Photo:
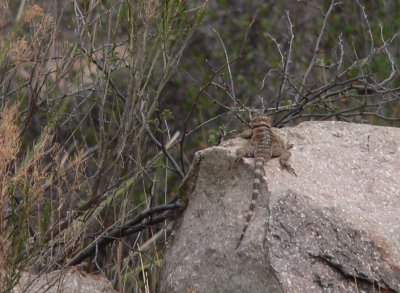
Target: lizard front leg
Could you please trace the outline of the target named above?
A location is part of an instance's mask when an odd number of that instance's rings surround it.
[[[280,139],[275,143],[273,143],[272,148],[272,156],[275,157],[279,157],[279,161],[281,168],[286,170],[293,175],[297,176],[292,166],[290,165],[289,160],[291,156],[289,149],[290,149],[294,146],[291,144],[287,144],[283,142],[284,141]]]
[[[287,149],[283,150],[280,157],[279,156],[279,161],[282,168],[285,169],[290,173],[296,176],[298,176],[297,175],[294,170],[292,166],[291,166],[289,162],[289,158],[291,157],[291,153],[287,150],[285,150]]]
[[[241,137],[246,139],[250,139],[252,137],[253,133],[253,129],[248,129],[244,131],[237,136],[237,137]]]
[[[289,163],[290,156],[292,155],[289,150],[293,147],[293,146],[294,145],[285,143],[282,138],[275,138],[275,142],[272,145],[272,157],[274,158],[278,158],[279,156],[279,165],[280,163],[282,169],[284,169],[290,173],[291,174],[297,176],[297,175],[293,168]]]

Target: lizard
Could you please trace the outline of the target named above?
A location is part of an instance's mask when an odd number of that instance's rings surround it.
[[[293,175],[297,176],[289,161],[291,154],[289,150],[293,145],[285,143],[282,138],[277,135],[271,128],[271,119],[267,116],[258,116],[251,120],[251,128],[243,132],[238,136],[246,139],[250,139],[251,144],[237,149],[236,152],[236,162],[240,161],[244,157],[254,157],[255,161],[253,187],[251,198],[251,202],[249,206],[248,212],[244,226],[237,245],[236,249],[240,246],[255,210],[257,198],[260,192],[260,186],[261,178],[265,175],[264,168],[265,163],[272,158],[279,157],[279,161],[282,168],[286,170]]]

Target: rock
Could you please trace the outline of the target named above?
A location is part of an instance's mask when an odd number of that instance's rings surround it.
[[[70,269],[67,271],[54,271],[50,273],[37,276],[26,272],[22,273],[19,283],[12,292],[17,293],[27,292],[34,293],[54,293],[58,292],[69,293],[112,293],[117,292],[113,288],[109,280],[105,276],[99,275],[91,275],[76,269]]]
[[[267,162],[262,190],[257,202],[256,210],[241,246],[236,250],[236,245],[244,225],[251,194],[254,159],[244,159],[244,163],[235,164],[235,149],[246,142],[239,138],[226,141],[219,146],[196,152],[195,163],[181,189],[187,207],[166,250],[161,276],[160,292],[237,292],[400,292],[400,146],[400,130],[395,128],[332,122],[307,122],[295,127],[276,131],[293,144],[291,163],[297,173],[297,177],[281,170],[277,158]],[[268,197],[266,181],[270,192]]]

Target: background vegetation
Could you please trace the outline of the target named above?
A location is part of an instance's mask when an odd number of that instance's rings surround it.
[[[393,126],[399,126],[399,59],[400,5],[395,1],[245,1],[181,1],[177,0],[115,1],[85,0],[63,1],[1,1],[0,6],[0,179],[0,282],[6,292],[17,283],[22,270],[41,273],[79,265],[88,272],[105,274],[119,292],[156,292],[157,272],[171,225],[169,219],[180,206],[178,188],[188,170],[193,153],[230,135],[248,121],[250,113],[265,112],[273,116],[275,126],[295,125],[306,120],[335,120]]]

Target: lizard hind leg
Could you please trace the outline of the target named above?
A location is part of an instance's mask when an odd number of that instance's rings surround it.
[[[250,145],[247,146],[238,148],[236,151],[236,156],[235,163],[239,163],[244,157],[246,158],[250,158],[254,157],[254,154],[255,150],[254,146]]]

